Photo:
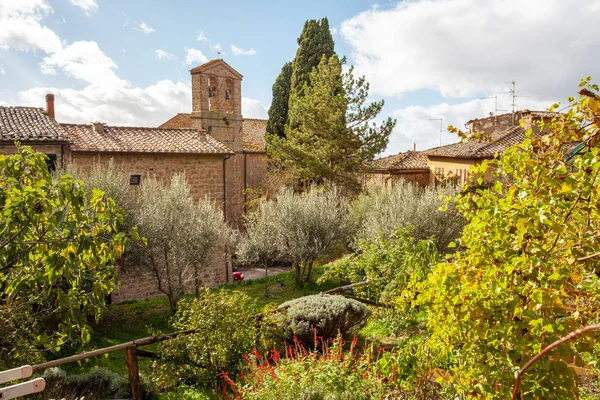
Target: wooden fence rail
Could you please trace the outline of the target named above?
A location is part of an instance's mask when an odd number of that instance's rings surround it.
[[[133,400],[141,400],[142,398],[137,357],[156,357],[154,353],[138,349],[140,347],[167,340],[180,336],[198,333],[200,329],[190,329],[181,331],[142,338],[104,348],[93,350],[76,355],[42,363],[32,366],[34,372],[38,372],[45,369],[79,361],[105,354],[123,350],[126,352],[126,358],[131,386]],[[322,293],[325,294],[334,294],[358,287],[368,285],[369,280],[339,287]],[[265,315],[262,313],[252,315],[256,319],[260,319]],[[274,312],[279,312],[288,308],[287,306],[283,307],[279,306]]]

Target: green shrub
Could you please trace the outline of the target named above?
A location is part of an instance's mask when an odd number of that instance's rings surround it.
[[[307,351],[300,347],[290,348],[287,353],[291,357],[281,358],[277,352],[272,353],[268,359],[256,354],[251,355],[248,360],[248,370],[237,383],[225,377],[228,384],[223,393],[224,399],[281,400],[294,400],[298,399],[317,400],[357,400],[398,398],[394,389],[386,384],[383,376],[378,373],[378,368],[375,362],[375,353],[370,346],[361,354],[357,351],[356,340],[352,342],[349,350],[344,350],[343,343],[339,337],[332,346],[327,346],[320,351]]]
[[[460,234],[465,223],[464,217],[457,212],[453,202],[445,203],[444,198],[452,197],[459,191],[453,186],[436,187],[430,186],[422,189],[416,185],[399,181],[394,187],[384,188],[378,186],[370,188],[368,192],[361,195],[350,205],[350,218],[355,231],[354,247],[357,247],[360,241],[373,242],[382,234],[387,238],[394,234],[398,229],[412,227],[413,236],[418,240],[425,240],[434,237],[439,249],[444,251],[450,242],[454,241]]]
[[[217,384],[218,373],[226,370],[234,376],[239,370],[244,354],[252,350],[257,333],[253,315],[254,305],[248,296],[241,292],[221,290],[215,291],[203,287],[199,294],[199,298],[194,300],[182,300],[179,305],[179,311],[172,317],[172,325],[175,332],[195,328],[199,333],[179,336],[171,340],[161,342],[158,349],[159,359],[154,361],[150,376],[161,388],[177,386],[181,384],[202,388],[214,388]]]
[[[285,322],[289,333],[296,337],[301,343],[314,344],[315,336],[320,337],[324,340],[332,339],[339,334],[344,335],[352,329],[364,326],[371,312],[367,306],[355,300],[335,295],[320,295],[306,296],[283,303],[282,307],[288,306]]]
[[[46,389],[40,394],[38,398],[45,399],[50,399],[61,398],[66,399],[83,398],[95,400],[96,399],[120,399],[131,398],[131,389],[128,377],[120,375],[105,368],[95,368],[83,374],[73,375],[68,375],[62,370],[58,368],[50,368],[44,372],[43,377],[46,381]],[[142,394],[144,399],[157,399],[158,396],[153,386],[145,382],[142,382]]]

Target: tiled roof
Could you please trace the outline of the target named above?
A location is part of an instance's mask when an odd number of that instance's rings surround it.
[[[14,141],[18,140],[25,141],[63,141],[68,142],[60,125],[49,117],[42,108],[26,107],[6,107],[0,106],[0,141]]]
[[[192,124],[191,117],[189,113],[179,113],[172,118],[159,126],[159,128],[170,129],[174,128],[181,129],[192,129]]]
[[[501,132],[491,134],[491,140],[487,141],[481,140],[472,140],[433,148],[420,152],[424,155],[429,156],[456,157],[461,158],[493,158],[495,154],[500,153],[506,150],[511,146],[522,142],[525,138],[525,131],[522,127],[518,126],[507,129]]]
[[[369,165],[369,169],[380,171],[399,171],[419,169],[428,169],[428,161],[426,157],[415,151],[409,151],[389,156],[374,160]]]
[[[203,132],[192,129],[170,129],[135,127],[116,127],[103,125],[103,132],[99,133],[93,130],[92,125],[68,124],[60,124],[73,142],[72,151],[103,152],[129,152],[152,153],[182,153],[205,154],[231,154],[231,150],[220,142]]]
[[[267,122],[267,120],[259,119],[244,119],[242,127],[243,131],[244,147],[244,152],[257,153],[261,153],[265,152],[265,137]]]
[[[534,111],[527,109],[517,110],[515,112],[516,119],[521,119],[522,115],[530,114],[534,117],[547,118],[552,118],[557,117],[561,114],[558,112],[554,112],[543,110],[545,111]],[[481,118],[477,118],[467,121],[467,124],[471,122],[506,116],[513,114],[511,113],[506,113],[500,114]]]
[[[193,68],[190,71],[191,74],[194,74],[202,72],[207,70],[212,66],[218,64],[222,64],[236,76],[240,78],[244,77],[237,71],[222,59],[214,59],[212,60],[207,62],[203,64]]]

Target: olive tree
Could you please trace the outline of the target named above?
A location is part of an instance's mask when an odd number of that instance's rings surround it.
[[[266,260],[274,260],[291,262],[295,270],[296,281],[300,283],[310,280],[314,262],[321,257],[329,257],[342,247],[348,231],[347,212],[347,201],[334,189],[328,191],[316,188],[303,193],[295,193],[289,189],[283,189],[271,200],[264,200],[255,212],[250,214],[247,233],[242,241],[243,254],[254,253],[254,255],[247,255],[245,259]]]
[[[231,242],[233,232],[224,222],[222,213],[207,199],[201,199],[198,203],[194,201],[184,175],[176,173],[167,186],[152,177],[145,179],[138,194],[137,205],[133,216],[134,222],[139,228],[140,235],[146,239],[147,246],[137,246],[133,255],[129,260],[129,264],[149,270],[156,279],[159,290],[168,296],[172,312],[176,311],[178,299],[185,293],[186,286],[192,284],[197,294],[203,282],[201,276],[217,258],[219,249],[225,250]]]

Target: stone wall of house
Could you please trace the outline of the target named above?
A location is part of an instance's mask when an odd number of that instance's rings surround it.
[[[365,186],[374,185],[389,187],[393,187],[399,181],[416,184],[421,187],[424,187],[428,185],[430,181],[430,171],[414,171],[416,172],[394,173],[393,174],[387,173],[365,173],[363,176],[363,183]]]
[[[155,277],[149,269],[133,269],[128,271],[120,270],[119,276],[120,287],[115,288],[115,291],[111,295],[111,303],[116,304],[126,301],[133,300],[145,300],[150,298],[166,296],[158,288],[158,284]],[[214,260],[212,264],[212,268],[201,275],[201,281],[204,286],[214,286],[231,281],[232,277],[231,265],[222,257]],[[192,270],[190,269],[186,274],[186,292],[190,293],[194,291]]]
[[[34,151],[43,153],[48,155],[52,154],[56,155],[56,167],[58,168],[62,167],[69,157],[70,151],[69,146],[65,144],[64,145],[58,144],[35,144],[23,143],[23,145],[26,145],[32,148]],[[3,143],[0,146],[0,154],[17,154],[17,149],[14,143]]]
[[[224,156],[189,154],[159,154],[125,153],[95,153],[73,152],[70,158],[74,165],[85,170],[89,170],[95,162],[106,163],[112,158],[116,164],[120,165],[128,175],[141,175],[142,182],[145,177],[153,176],[164,182],[168,182],[174,173],[185,173],[193,198],[198,199],[208,196],[222,209],[224,200],[223,191],[223,162]]]
[[[246,176],[245,185],[245,199],[246,203],[251,203],[265,192],[265,181],[267,173],[267,158],[265,153],[244,153],[245,161]],[[247,210],[247,205],[245,209]]]
[[[147,176],[151,175],[166,183],[173,174],[184,172],[190,187],[192,195],[197,199],[207,196],[215,201],[219,207],[223,207],[223,156],[180,154],[138,154],[134,153],[120,154],[109,153],[99,154],[72,152],[71,159],[74,165],[88,171],[95,162],[108,163],[111,158],[124,169],[128,175],[141,175],[143,180]],[[158,288],[156,281],[150,272],[134,269],[133,272],[123,273],[119,276],[120,286],[111,296],[111,301],[115,303],[130,300],[140,300],[164,295]],[[231,276],[230,265],[221,258],[214,260],[210,269],[204,275],[202,279],[205,284],[213,286],[227,281]],[[187,290],[192,290],[193,286],[189,286]]]
[[[518,126],[522,116],[520,112],[515,112],[514,117],[512,113],[505,114],[472,120],[468,122],[470,132],[479,132],[489,134],[503,131],[513,126]]]

